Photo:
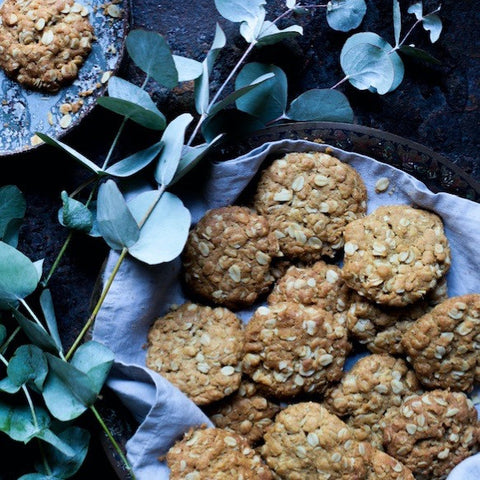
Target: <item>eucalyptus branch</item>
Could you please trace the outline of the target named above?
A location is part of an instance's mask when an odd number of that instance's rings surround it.
[[[348,75],[347,74],[344,78],[339,81],[334,85],[331,87],[329,88],[332,90],[336,89],[338,87],[349,79],[351,77]]]
[[[34,312],[29,306],[24,299],[19,299],[20,302],[25,308],[37,325],[41,328],[46,332],[46,330],[42,323],[38,318]]]
[[[439,6],[438,8],[416,20],[414,24],[413,24],[405,35],[403,39],[392,49],[392,52],[397,50],[401,48],[404,45],[408,38],[413,32],[416,27],[423,22],[423,19],[428,16],[439,12],[441,9]]]
[[[13,341],[17,334],[21,331],[21,327],[19,326],[17,326],[10,336],[7,339],[2,345],[0,351],[0,355],[6,354],[5,353],[6,351],[11,342]]]

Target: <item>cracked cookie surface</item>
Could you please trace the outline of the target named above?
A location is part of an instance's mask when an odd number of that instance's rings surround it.
[[[26,87],[54,93],[64,85],[71,82],[77,77],[79,69],[91,51],[94,34],[93,28],[88,19],[88,9],[82,5],[71,0],[5,0],[0,9],[1,20],[0,27],[0,67],[4,69],[7,75]]]
[[[249,445],[245,438],[237,434],[218,428],[198,428],[189,430],[184,436],[184,438],[171,447],[166,456],[167,465],[170,469],[170,480],[205,480],[209,479],[222,480],[242,479],[247,480],[273,480],[270,469],[264,464],[261,458]]]
[[[245,329],[245,344],[243,362],[243,370],[258,386],[261,390],[272,396],[280,398],[292,397],[302,393],[322,393],[330,383],[340,379],[345,359],[351,348],[345,326],[329,312],[317,306],[306,306],[292,302],[282,302],[268,307],[262,306],[257,309]]]
[[[222,307],[213,308],[191,303],[186,303],[154,321],[148,333],[148,345],[146,359],[146,366],[159,373],[176,386],[198,405],[204,405],[223,398],[237,390],[241,380],[241,361],[244,338],[243,326],[239,318],[230,311]]]
[[[267,217],[279,242],[282,253],[287,257],[309,262],[319,260],[322,256],[333,257],[343,246],[343,231],[348,222],[363,216],[366,210],[366,188],[359,174],[352,167],[325,153],[309,152],[305,153],[290,153],[276,160],[262,172],[254,197],[254,208],[262,215]]]
[[[189,234],[182,256],[185,283],[192,292],[208,302],[236,309],[253,304],[257,298],[268,291],[275,279],[270,272],[271,259],[278,253],[278,242],[271,232],[267,220],[246,207],[236,206],[228,206],[208,211],[192,229]]]
[[[408,305],[422,298],[437,285],[441,278],[445,276],[450,266],[450,249],[445,235],[442,221],[438,215],[424,210],[404,205],[386,205],[379,208],[364,218],[349,223],[345,229],[344,264],[342,270],[343,278],[349,286],[360,294],[377,303],[397,307]]]
[[[474,382],[480,382],[480,294],[467,294],[446,299],[429,312],[420,318],[407,330],[402,339],[402,344],[415,371],[420,381],[429,388],[448,388],[469,392],[473,388]]]
[[[480,425],[477,418],[477,412],[472,403],[463,392],[452,392],[445,390],[434,390],[420,395],[416,395],[406,399],[399,409],[389,412],[385,415],[384,440],[384,445],[387,452],[399,460],[411,469],[417,480],[437,480],[444,479],[454,466],[477,451],[480,438]]]

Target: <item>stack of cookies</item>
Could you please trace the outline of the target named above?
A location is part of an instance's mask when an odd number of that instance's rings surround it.
[[[405,479],[429,480],[444,479],[456,464],[477,451],[480,440],[480,428],[475,407],[467,395],[480,378],[480,293],[447,298],[446,275],[450,266],[450,250],[441,219],[435,213],[405,205],[385,205],[367,215],[367,191],[361,176],[351,167],[325,152],[290,153],[271,162],[261,173],[251,198],[245,204],[212,209],[192,228],[182,256],[184,288],[189,301],[154,321],[148,335],[147,366],[163,375],[206,412],[215,427],[197,426],[172,446],[166,458],[173,479],[241,478],[246,479]],[[363,353],[350,370],[344,368],[348,357]],[[252,314],[244,325],[238,315],[247,309]]]

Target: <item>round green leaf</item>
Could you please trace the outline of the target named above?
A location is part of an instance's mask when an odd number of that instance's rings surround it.
[[[23,254],[11,246],[3,242],[0,242],[0,309],[7,309],[16,305],[19,299],[23,299],[32,293],[36,288],[39,281],[37,269],[33,263]]]
[[[0,239],[13,246],[17,246],[18,236],[18,231],[26,211],[26,201],[21,191],[15,185],[7,185],[0,188]]]
[[[287,78],[283,70],[276,66],[253,62],[245,65],[239,73],[236,79],[235,86],[236,90],[240,89],[251,84],[260,77],[272,72],[275,76],[265,81],[257,87],[235,101],[238,109],[256,117],[261,121],[265,123],[276,119],[282,116],[285,112],[287,101]]]
[[[281,30],[272,22],[268,21],[264,21],[262,25],[261,31],[257,37],[258,42],[258,46],[272,45],[281,41],[288,38],[303,34],[303,28],[298,25],[292,25]]]
[[[87,233],[91,230],[93,222],[91,213],[87,207],[79,201],[73,198],[69,197],[65,191],[62,191],[61,195],[63,206],[61,213],[61,224],[68,228],[69,228]]]
[[[327,22],[332,29],[345,32],[357,28],[361,23],[365,15],[367,9],[365,0],[332,0],[328,2],[326,16]]]
[[[159,33],[138,29],[132,31],[127,35],[126,44],[127,50],[134,63],[150,77],[160,84],[168,88],[172,88],[176,86],[178,82],[178,75],[174,60],[169,47],[164,38]]]
[[[266,0],[215,0],[215,5],[221,16],[233,22],[250,22],[256,18],[264,12],[264,5],[266,5]]]
[[[337,90],[327,89],[314,89],[306,92],[295,99],[291,104],[287,114],[287,118],[297,121],[325,121],[344,122],[351,123],[353,120],[353,111],[345,95]]]
[[[173,55],[173,57],[178,74],[178,78],[179,82],[191,81],[197,78],[201,75],[203,70],[202,63],[195,60],[183,56]]]
[[[424,17],[422,21],[423,27],[425,30],[429,31],[430,35],[430,40],[433,44],[439,39],[442,28],[442,22],[439,16],[435,14],[429,14]]]
[[[158,200],[159,191],[150,191],[139,194],[129,202],[129,208],[137,221],[141,222],[149,211],[153,208],[147,221],[143,224],[138,241],[128,248],[129,254],[141,261],[152,265],[170,261],[177,257],[182,251],[187,238],[191,221],[191,216],[189,211],[178,197],[166,191]]]
[[[37,436],[39,432],[49,427],[51,421],[49,415],[44,409],[38,407],[35,409],[37,422],[35,426],[30,408],[26,406],[11,406],[2,402],[0,405],[0,430],[7,434],[12,440],[20,441],[27,443],[33,438]]]
[[[100,186],[97,199],[97,223],[99,231],[106,242],[112,249],[119,250],[132,245],[138,240],[139,234],[139,228],[128,207],[119,189],[113,180],[109,180]]]
[[[371,32],[365,32],[353,35],[346,41],[341,51],[340,62],[343,70],[352,85],[361,90],[369,89],[374,89],[380,94],[384,94],[395,89],[401,82],[403,78],[404,72],[403,62],[391,45],[376,34]]]
[[[25,384],[30,381],[33,381],[37,388],[41,389],[45,380],[48,370],[48,365],[43,352],[41,349],[34,345],[21,345],[15,352],[9,362],[7,369],[8,376],[14,384],[20,386]]]

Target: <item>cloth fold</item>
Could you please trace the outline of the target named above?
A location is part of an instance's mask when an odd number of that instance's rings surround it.
[[[109,347],[115,354],[115,364],[107,383],[139,423],[136,432],[126,445],[127,455],[138,480],[169,480],[168,467],[159,459],[189,427],[203,424],[212,425],[204,413],[179,390],[158,374],[145,367],[146,345],[148,329],[156,318],[166,313],[173,304],[181,304],[188,300],[179,280],[181,264],[178,258],[168,263],[150,267],[128,257],[123,263],[97,317],[93,332],[93,338]],[[424,184],[405,172],[369,157],[322,144],[301,140],[281,140],[265,144],[240,157],[222,162],[205,165],[208,170],[207,179],[193,191],[177,192],[192,213],[192,222],[196,223],[207,209],[228,205],[235,202],[266,160],[294,151],[326,151],[355,168],[363,178],[369,193],[367,204],[369,213],[382,204],[408,204],[434,211],[442,217],[451,249],[452,265],[447,278],[449,296],[480,292],[480,257],[477,251],[480,244],[480,204],[446,193],[433,193]],[[477,454],[451,472],[448,480],[479,480],[480,458]],[[103,278],[107,278],[118,258],[118,253],[111,251],[107,260]],[[389,178],[389,189],[383,193],[375,193],[375,182],[382,177]],[[256,306],[236,313],[247,323]]]

